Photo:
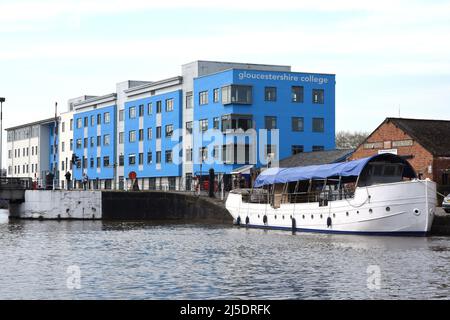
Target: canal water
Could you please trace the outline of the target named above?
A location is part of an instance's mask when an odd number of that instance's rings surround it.
[[[405,237],[378,237],[292,233],[280,231],[249,230],[230,226],[127,222],[73,221],[9,221],[4,210],[0,215],[0,299],[400,299],[450,299],[450,237],[413,238]]]

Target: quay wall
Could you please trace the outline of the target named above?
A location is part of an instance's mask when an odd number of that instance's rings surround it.
[[[154,191],[136,192],[107,191],[102,193],[102,197],[103,219],[108,220],[180,220],[196,222],[217,223],[232,223],[232,217],[226,209],[224,203],[217,199],[202,197],[187,193]]]
[[[102,219],[102,191],[83,191],[41,190],[27,190],[25,193],[25,201],[21,203],[9,203],[9,214],[11,218],[32,219]]]

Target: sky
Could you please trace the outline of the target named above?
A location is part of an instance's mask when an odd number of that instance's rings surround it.
[[[101,95],[114,92],[116,83],[130,79],[153,81],[181,74],[181,64],[197,60],[209,60],[291,65],[294,72],[336,73],[336,130],[372,131],[387,117],[450,119],[450,1],[436,0],[418,1],[380,0],[376,1],[348,0],[325,0],[315,1],[287,0],[267,1],[167,0],[161,1],[139,0],[0,0],[0,97],[7,97],[3,107],[3,128],[53,116],[55,101],[59,106],[59,111],[66,111],[68,99],[86,94]]]

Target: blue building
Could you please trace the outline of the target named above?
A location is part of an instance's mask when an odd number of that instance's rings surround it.
[[[221,175],[229,175],[244,166],[263,167],[276,164],[278,160],[299,152],[329,150],[335,148],[335,75],[327,74],[292,72],[290,66],[252,64],[206,61],[196,61],[182,66],[181,76],[155,81],[127,81],[117,84],[115,93],[103,96],[84,96],[69,104],[73,111],[73,135],[71,144],[74,155],[79,158],[73,168],[73,178],[80,183],[85,175],[89,180],[89,188],[125,189],[130,187],[130,174],[136,175],[140,189],[189,189],[192,185],[193,177],[206,174],[211,168]]]

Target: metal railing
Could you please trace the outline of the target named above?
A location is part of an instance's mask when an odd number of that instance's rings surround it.
[[[354,197],[354,190],[339,190],[327,191],[329,190],[323,191],[299,192],[297,193],[282,193],[274,195],[273,193],[269,194],[267,190],[259,189],[255,189],[251,191],[250,190],[246,193],[242,193],[242,198],[243,202],[256,203],[270,203],[272,206],[275,202],[275,198],[279,196],[279,203],[308,203],[317,202],[321,205],[326,205],[330,201],[342,200],[346,199],[350,199]]]
[[[1,177],[0,180],[0,189],[5,190],[28,190],[32,189],[33,185],[32,182],[32,178],[13,178]]]

